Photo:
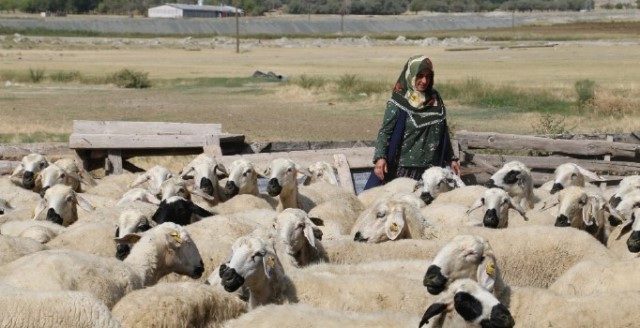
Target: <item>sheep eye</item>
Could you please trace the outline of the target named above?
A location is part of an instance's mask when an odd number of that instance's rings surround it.
[[[47,164],[45,162],[41,162],[39,165],[41,168],[45,166]]]
[[[377,212],[376,216],[377,218],[381,218],[385,217],[385,212]]]
[[[70,195],[66,197],[65,201],[68,202],[73,202],[74,199],[72,195]]]
[[[303,229],[305,228],[305,223],[301,223],[296,227]]]
[[[64,173],[60,175],[60,178],[64,179],[65,178],[65,174]]]
[[[256,261],[256,257],[262,257],[267,253],[263,251],[259,251],[261,252],[257,252],[251,257],[252,261]]]
[[[183,188],[181,188],[177,191],[180,193],[184,193],[185,191],[185,189]]]
[[[140,232],[146,231],[152,228],[151,227],[151,226],[147,224],[142,224],[137,227],[137,230]]]

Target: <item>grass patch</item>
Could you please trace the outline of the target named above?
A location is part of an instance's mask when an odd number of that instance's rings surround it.
[[[191,79],[184,78],[168,79],[154,80],[154,86],[165,87],[190,89],[195,88],[207,88],[218,87],[229,88],[242,87],[248,84],[256,82],[256,79],[251,77],[244,77],[240,78],[236,77],[206,77],[204,78],[189,78]],[[262,79],[259,81],[267,83],[272,82],[280,82],[278,81],[273,81]]]
[[[123,69],[113,74],[112,79],[113,83],[120,87],[127,88],[133,88],[137,89],[148,88],[152,85],[148,77],[148,73],[127,69]]]
[[[32,83],[40,83],[44,78],[45,74],[45,70],[40,68],[36,68],[36,69],[29,68],[29,78]]]
[[[78,82],[83,80],[83,76],[80,72],[75,70],[70,70],[72,71],[56,71],[49,74],[48,77],[50,81],[59,83],[63,83]]]
[[[555,96],[548,91],[542,90],[525,90],[509,86],[495,86],[475,78],[471,78],[463,82],[457,83],[446,83],[438,84],[437,88],[445,100],[454,99],[465,105],[499,109],[506,109],[510,111],[521,112],[538,112],[567,113],[571,111],[573,103]]]
[[[299,77],[293,79],[292,83],[301,87],[304,89],[311,89],[324,87],[327,83],[327,81],[325,78],[314,76],[309,76],[305,74],[304,74]]]
[[[0,143],[25,143],[48,142],[68,142],[69,138],[69,133],[60,133],[38,132],[33,133],[0,133]]]

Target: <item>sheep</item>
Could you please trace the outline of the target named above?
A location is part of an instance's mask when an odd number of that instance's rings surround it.
[[[77,222],[65,229],[50,240],[47,244],[49,249],[61,249],[77,251],[104,257],[113,257],[115,253],[116,243],[114,240],[114,225],[107,222]]]
[[[9,202],[4,199],[0,198],[0,215],[4,215],[4,214],[9,212],[15,209]]]
[[[274,224],[275,229],[274,244],[275,250],[279,255],[281,261],[286,269],[293,267],[297,268],[309,265],[315,263],[327,261],[327,257],[321,242],[321,238],[322,234],[307,213],[299,209],[286,209],[277,215]]]
[[[78,193],[74,192],[70,186],[62,185],[55,185],[47,189],[44,196],[38,205],[35,210],[34,220],[48,220],[66,227],[78,220],[77,206],[88,212],[93,211],[94,206],[82,196]]]
[[[0,235],[0,266],[1,266],[25,255],[36,252],[46,249],[46,246],[34,240],[27,238],[15,237],[3,235]]]
[[[436,199],[434,199],[431,205],[440,204],[447,204],[452,203],[464,206],[468,208],[479,198],[483,196],[485,192],[488,188],[484,186],[478,185],[468,185],[445,192],[440,193]]]
[[[426,228],[431,228],[432,224],[421,214],[418,204],[423,202],[413,194],[398,194],[396,196],[380,200],[372,206],[364,210],[354,225],[352,232],[355,241],[371,243],[376,243],[407,238],[419,238],[423,237],[428,238],[424,233]]]
[[[38,192],[43,196],[46,190],[55,184],[64,184],[72,187],[75,192],[82,192],[81,183],[83,183],[89,186],[97,186],[96,182],[86,170],[73,158],[61,158],[39,172],[36,176],[36,187],[34,187],[34,191]]]
[[[160,165],[156,165],[151,168],[143,173],[137,176],[134,181],[129,184],[128,188],[133,188],[143,184],[143,183],[147,183],[147,189],[154,194],[158,194],[160,191],[162,182],[169,178],[173,177],[173,173],[165,167]]]
[[[630,217],[635,208],[640,207],[640,187],[639,189],[635,189],[628,192],[620,198],[620,200],[614,208],[618,214],[617,216],[620,217],[621,216],[625,220]]]
[[[597,194],[588,194],[583,187],[572,186],[561,190],[558,194],[558,208],[555,225],[559,227],[573,227],[582,230],[586,230],[598,240],[606,246],[611,227],[609,221],[605,219],[605,212],[615,212],[601,195]]]
[[[501,188],[508,192],[511,197],[525,209],[532,209],[535,201],[533,190],[533,181],[530,170],[524,163],[517,161],[513,161],[506,163],[496,172],[492,175],[486,185],[488,188],[496,187]]]
[[[48,161],[43,155],[36,153],[31,153],[22,157],[20,164],[15,168],[10,177],[12,182],[13,182],[17,185],[29,190],[32,190],[35,186],[35,177],[38,173],[49,165]]]
[[[123,173],[115,175],[107,175],[97,180],[97,185],[86,189],[82,194],[86,196],[92,195],[105,197],[111,199],[118,199],[130,189],[134,188],[136,187],[130,187],[131,183],[139,176],[133,173],[124,171]]]
[[[173,196],[161,202],[157,210],[153,215],[152,218],[156,223],[173,222],[183,225],[187,225],[193,222],[200,220],[201,218],[213,215],[212,213],[201,207],[195,204],[191,201],[179,196]]]
[[[640,216],[640,208],[635,208],[631,214],[629,219],[622,225],[618,227],[612,232],[611,236],[616,236],[616,238],[609,238],[607,242],[607,247],[619,257],[623,259],[630,258],[637,258],[640,254],[640,220],[636,219]],[[630,232],[631,232],[627,239],[622,239],[622,236]]]
[[[15,220],[4,223],[0,227],[0,235],[29,238],[44,244],[48,242],[64,231],[65,227],[55,223],[47,221],[40,221],[28,220],[24,221]]]
[[[640,175],[633,175],[625,177],[621,180],[613,195],[610,197],[609,202],[613,207],[617,207],[620,202],[621,202],[623,197],[628,193],[634,190],[640,189]]]
[[[640,318],[636,307],[640,302],[640,293],[632,291],[604,293],[595,295],[572,297],[560,295],[546,289],[526,287],[512,287],[508,302],[508,309],[519,327],[579,327],[583,328],[592,327],[636,327]]]
[[[127,209],[122,211],[118,218],[118,223],[116,226],[115,237],[120,238],[132,233],[142,233],[156,226],[158,224],[149,217],[151,216],[144,213],[144,212],[137,209]],[[115,255],[117,259],[123,260],[128,256],[133,245],[125,243],[117,243]]]
[[[112,312],[114,317],[127,328],[167,327],[202,328],[220,326],[224,321],[236,318],[246,312],[246,303],[237,298],[232,296],[225,292],[205,284],[193,282],[185,282],[167,283],[161,282],[153,286],[133,291],[122,298],[113,308]]]
[[[403,177],[399,177],[381,186],[379,186],[363,191],[357,196],[364,206],[368,207],[380,199],[389,197],[397,193],[414,193],[417,189],[418,181],[411,178]]]
[[[637,273],[640,268],[640,262],[636,259],[613,261],[584,261],[577,263],[550,285],[548,289],[563,295],[572,296],[581,296],[621,291],[640,291],[640,278]]]
[[[385,313],[366,313],[341,310],[332,310],[315,307],[305,304],[285,304],[281,305],[266,305],[258,308],[233,320],[226,321],[223,327],[230,328],[259,328],[282,327],[335,328],[343,327],[358,328],[381,327],[401,327],[414,328],[420,318],[414,315],[384,312]]]
[[[119,200],[117,201],[116,206],[120,206],[127,203],[138,201],[146,202],[152,204],[156,205],[160,205],[160,200],[156,196],[146,189],[142,188],[136,188],[132,188],[123,194]]]
[[[172,177],[165,180],[161,183],[160,190],[160,199],[165,200],[170,197],[175,196],[179,196],[189,200],[191,199],[191,193],[187,184],[187,182],[179,177]]]
[[[345,198],[338,198],[329,200],[319,204],[314,207],[308,212],[309,216],[322,219],[324,224],[322,228],[323,235],[323,239],[334,239],[349,235],[353,226],[360,215],[365,209],[364,204],[356,197],[347,197]]]
[[[465,186],[465,184],[449,167],[445,168],[434,166],[425,170],[415,188],[421,191],[420,196],[427,206],[440,194],[451,190],[457,188]]]
[[[130,291],[155,284],[161,277],[171,272],[187,275],[196,279],[200,277],[204,271],[203,263],[197,248],[184,228],[173,223],[164,223],[148,231],[142,236],[138,234],[130,234],[115,241],[128,242],[139,240],[132,249],[130,255],[123,261],[113,258],[107,258],[81,252],[66,250],[46,250],[26,255],[0,267],[0,282],[16,287],[32,290],[81,290],[91,292],[110,308],[123,296]]]
[[[317,161],[317,162],[310,164],[307,168],[308,175],[304,182],[305,185],[309,185],[321,181],[330,184],[335,185],[339,185],[338,179],[336,174],[335,169],[332,165],[325,161]]]
[[[499,188],[490,188],[485,191],[484,196],[476,200],[469,208],[466,213],[468,214],[472,211],[484,205],[485,212],[482,223],[485,227],[494,228],[504,228],[508,227],[509,209],[514,209],[523,217],[525,221],[528,221],[525,211],[513,198],[509,196],[507,192]]]
[[[585,178],[597,181],[601,181],[604,179],[597,174],[582,167],[574,163],[564,163],[555,168],[554,179],[550,193],[553,194],[569,186],[586,187],[585,182]]]
[[[427,327],[496,327],[510,328],[514,326],[515,322],[509,310],[492,294],[479,285],[476,281],[466,278],[457,280],[450,285],[444,295],[431,305],[425,312],[419,324],[419,328],[427,323]],[[430,323],[429,324],[429,320],[434,320]]]
[[[268,240],[258,236],[251,235],[239,238],[234,244],[231,254],[218,270],[213,272],[206,281],[213,285],[221,285],[227,292],[235,292],[241,287],[249,289],[249,304],[250,310],[268,304],[305,303],[323,308],[340,309],[368,312],[390,310],[406,313],[415,313],[428,304],[429,299],[419,287],[420,279],[389,280],[388,275],[358,274],[338,275],[326,272],[313,272],[314,266],[293,271],[287,276],[278,258]]]
[[[277,200],[270,197],[262,197],[250,194],[239,194],[224,202],[219,203],[211,208],[211,212],[214,212],[218,214],[232,214],[255,209],[274,210],[277,205]]]
[[[423,283],[431,295],[438,295],[458,279],[467,278],[475,280],[483,288],[493,293],[496,297],[501,298],[505,292],[506,286],[502,280],[500,268],[498,267],[495,253],[486,239],[478,235],[459,235],[453,238],[440,249],[427,269],[424,278]]]
[[[88,292],[70,291],[34,291],[24,290],[0,284],[0,292],[2,296],[0,302],[0,327],[39,327],[43,328],[72,327],[122,328],[121,324],[114,318],[104,303]]]
[[[235,197],[241,195],[252,195],[265,201],[274,209],[278,206],[278,200],[267,195],[259,193],[258,177],[263,175],[257,171],[253,163],[246,159],[239,159],[232,162],[229,166],[228,171],[229,175],[225,184],[224,193],[227,199],[227,201],[219,205],[225,204],[229,202],[233,202]],[[251,203],[265,203],[258,200],[256,200]],[[244,196],[245,200],[249,199],[251,197]],[[229,211],[219,212],[217,213],[229,213]]]
[[[181,170],[180,175],[185,180],[193,179],[195,190],[201,191],[203,195],[211,196],[213,198],[203,198],[212,206],[227,199],[219,183],[218,172],[224,176],[228,176],[228,172],[225,166],[214,158],[206,154],[202,153],[196,157]]]
[[[272,197],[278,196],[279,203],[276,209],[281,211],[287,208],[299,208],[308,212],[316,204],[304,196],[299,194],[297,176],[299,172],[303,171],[296,163],[289,159],[281,158],[277,158],[272,160],[268,169],[262,174],[268,178],[267,193]]]

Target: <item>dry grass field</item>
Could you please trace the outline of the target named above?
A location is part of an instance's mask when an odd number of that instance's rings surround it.
[[[545,92],[569,101],[576,101],[575,81],[587,79],[595,82],[596,107],[561,114],[549,113],[573,132],[620,132],[640,130],[640,24],[631,24],[625,28],[615,27],[611,32],[615,39],[601,38],[608,33],[601,27],[569,30],[576,36],[573,41],[545,41],[545,33],[553,40],[561,28],[546,26],[534,31],[525,29],[512,31],[511,41],[486,41],[489,34],[504,35],[505,31],[468,32],[468,37],[482,35],[470,44],[463,38],[429,44],[408,41],[347,39],[242,40],[240,52],[236,53],[234,39],[132,39],[31,37],[16,43],[11,36],[3,36],[0,52],[0,75],[4,77],[0,89],[0,134],[9,142],[62,138],[71,132],[72,120],[132,120],[221,123],[225,132],[245,134],[248,141],[307,140],[369,140],[375,138],[389,92],[343,96],[333,82],[348,74],[362,80],[383,83],[391,89],[405,60],[413,54],[426,54],[432,58],[436,72],[436,85],[476,80],[488,85],[513,87],[524,92]],[[470,106],[444,94],[452,125],[456,130],[491,131],[525,134],[534,133],[545,108],[535,111],[507,110],[490,106]],[[87,77],[109,75],[124,68],[147,73],[153,85],[146,89],[126,89],[106,84],[66,83],[18,81],[5,78],[39,71],[45,74],[76,71]],[[255,70],[276,72],[287,77],[290,82],[272,83],[249,79]],[[294,82],[302,77],[322,79],[329,82],[318,88],[304,88]],[[243,83],[231,84],[221,82],[222,78],[231,78]],[[214,83],[193,82],[211,78],[219,79]],[[535,33],[535,40],[523,41]],[[463,48],[478,50],[455,51]]]

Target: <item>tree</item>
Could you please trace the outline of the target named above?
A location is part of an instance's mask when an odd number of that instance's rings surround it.
[[[409,10],[416,13],[416,14],[420,11],[425,10],[425,6],[426,6],[425,0],[412,0],[409,5]]]

